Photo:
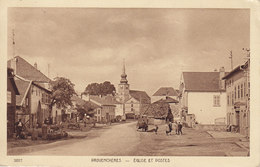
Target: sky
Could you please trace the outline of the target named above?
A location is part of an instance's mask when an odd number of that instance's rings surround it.
[[[130,85],[130,89],[146,91],[150,96],[154,93],[161,87],[172,87],[178,90],[182,71],[213,71],[223,66],[226,71],[230,71],[231,65],[229,57],[232,49],[233,57],[233,66],[235,67],[245,62],[246,53],[241,48],[250,48],[250,11],[247,9],[185,9],[127,8],[8,8],[8,59],[18,55],[22,57],[33,65],[36,61],[40,71],[48,76],[48,63],[50,68],[49,77],[52,78],[59,76],[69,78],[75,85],[76,92],[83,92],[88,84],[96,82],[99,83],[106,81],[110,81],[116,88],[120,81],[120,76],[122,72],[123,60],[124,58],[128,82]],[[12,30],[14,30],[15,47],[12,44]]]

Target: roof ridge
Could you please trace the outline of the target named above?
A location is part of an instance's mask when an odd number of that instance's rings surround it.
[[[26,60],[20,56],[19,55],[14,57],[15,58],[19,58],[29,65],[30,66],[41,74],[49,80],[51,81],[52,80],[48,77],[46,75],[36,68]],[[11,59],[9,60],[7,61],[9,61],[13,60]]]

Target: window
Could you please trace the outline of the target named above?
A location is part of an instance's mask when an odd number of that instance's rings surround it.
[[[232,105],[234,105],[234,94],[232,90]]]
[[[29,104],[29,100],[27,96],[26,98],[26,106],[30,105]]]
[[[240,96],[240,86],[238,84],[238,90],[237,88],[238,94],[237,95],[239,100]]]
[[[44,102],[44,94],[42,94],[42,99],[41,100],[43,104]]]
[[[229,94],[227,97],[227,105],[231,104],[230,103],[229,99],[230,101],[229,96]]]
[[[246,83],[244,83],[244,96],[246,96]]]
[[[213,98],[213,106],[215,107],[219,107],[220,105],[220,95],[214,95]]]
[[[234,97],[236,101],[236,96],[237,98],[236,94],[237,96],[236,92],[237,90],[235,85],[235,87],[234,94],[235,92]]]
[[[243,84],[241,84],[241,97],[242,99],[244,95],[243,92]]]
[[[12,102],[11,98],[12,100],[11,96],[11,92],[9,91],[7,91],[7,103],[11,103]]]
[[[133,107],[133,104],[131,104],[131,107]]]

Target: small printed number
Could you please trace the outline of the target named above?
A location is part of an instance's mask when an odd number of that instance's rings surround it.
[[[22,159],[14,159],[14,162],[22,162]]]

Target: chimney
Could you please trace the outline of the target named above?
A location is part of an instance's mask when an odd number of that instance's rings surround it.
[[[225,80],[221,79],[225,76],[225,68],[223,67],[222,66],[219,70],[219,77],[220,81],[219,84],[220,82],[219,86],[220,84],[220,89],[225,89]]]
[[[18,59],[16,58],[12,58],[11,61],[11,68],[13,69],[14,75],[15,75],[17,71],[16,68]]]
[[[34,66],[34,68],[38,69],[37,68],[37,63],[35,61]]]

